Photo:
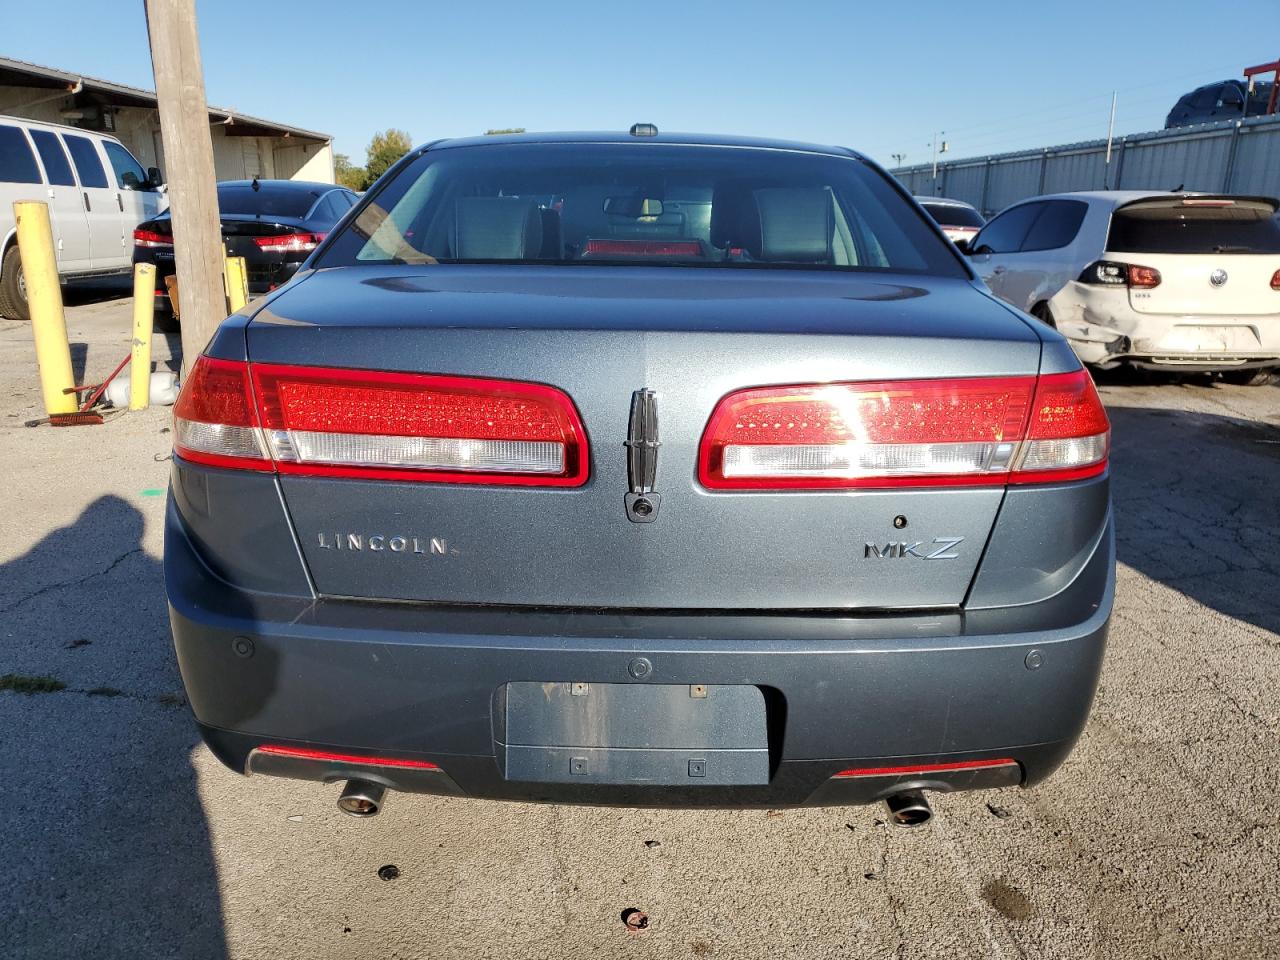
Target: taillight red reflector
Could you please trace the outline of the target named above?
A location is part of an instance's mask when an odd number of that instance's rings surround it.
[[[1016,764],[1018,762],[1010,757],[996,759],[959,761],[937,764],[852,768],[833,775],[832,779],[842,779],[864,777],[900,776],[912,776],[943,772],[991,768]]]
[[[210,465],[268,471],[273,469],[264,445],[254,402],[247,363],[217,359],[201,355],[189,373],[174,408],[175,451],[185,459]]]
[[[439,770],[439,766],[427,761],[396,758],[391,758],[333,752],[284,745],[266,744],[255,748],[260,752],[268,754],[316,761],[379,766],[388,767]]]
[[[1157,269],[1150,267],[1130,264],[1127,269],[1129,287],[1134,288],[1151,289],[1160,285],[1162,278],[1160,273]]]
[[[1073,479],[1105,470],[1107,419],[1087,374],[1082,370],[1070,374],[1026,377],[840,383],[754,388],[728,395],[717,406],[704,433],[699,456],[699,482],[711,489],[790,489],[999,484],[1037,481],[1054,469],[1056,479]],[[1016,480],[1029,454],[1034,476]]]
[[[290,233],[286,234],[254,237],[254,242],[259,248],[287,252],[293,251],[304,252],[314,250],[325,234],[307,233]]]
[[[671,256],[685,256],[700,257],[704,255],[701,244],[696,241],[674,241],[611,239],[588,239],[583,254],[656,257]]]
[[[1274,290],[1280,290],[1280,270],[1276,270],[1273,274],[1270,280],[1270,287]]]
[[[173,247],[173,237],[154,231],[140,229],[134,229],[133,234],[135,246],[147,248],[162,247]]]
[[[583,424],[569,397],[560,390],[540,384],[491,379],[392,372],[254,364],[252,370],[266,438],[280,473],[454,482],[564,486],[585,484],[588,474],[588,455]]]

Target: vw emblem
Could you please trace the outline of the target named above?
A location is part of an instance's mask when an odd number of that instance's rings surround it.
[[[1210,275],[1209,279],[1211,284],[1216,287],[1220,287],[1226,283],[1228,278],[1227,272],[1223,269],[1219,268],[1214,270]]]

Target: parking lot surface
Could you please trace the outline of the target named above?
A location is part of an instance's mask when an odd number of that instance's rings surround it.
[[[66,686],[49,692],[0,691],[0,763],[8,802],[0,823],[0,955],[8,957],[753,957],[1035,958],[1256,957],[1280,955],[1280,842],[1275,795],[1280,766],[1280,390],[1105,376],[1100,389],[1113,419],[1119,586],[1109,650],[1090,725],[1065,768],[1036,790],[934,796],[934,823],[914,832],[888,828],[878,807],[769,811],[667,811],[536,806],[394,795],[374,821],[351,820],[335,810],[336,787],[239,776],[221,767],[201,744],[185,703],[169,637],[160,564],[169,409],[120,416],[102,427],[24,427],[41,413],[28,326],[0,320],[0,457],[8,498],[0,517],[0,675],[53,678]],[[76,293],[67,315],[76,366],[89,381],[107,374],[129,348],[129,302]],[[648,929],[630,933],[621,916],[632,907],[648,914]],[[158,336],[156,358],[166,363],[179,344]]]

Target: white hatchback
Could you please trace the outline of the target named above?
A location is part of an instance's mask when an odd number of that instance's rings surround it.
[[[970,244],[971,264],[997,296],[1060,330],[1083,362],[1106,369],[1123,363],[1166,370],[1221,371],[1227,379],[1243,383],[1267,382],[1269,371],[1280,366],[1280,227],[1275,199],[1161,192],[1103,191],[1037,197],[1011,206],[987,223]]]

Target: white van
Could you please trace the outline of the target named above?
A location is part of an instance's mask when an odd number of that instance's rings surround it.
[[[126,273],[132,269],[133,229],[142,221],[157,215],[166,205],[157,168],[146,171],[117,138],[81,129],[0,115],[0,316],[24,320],[29,318],[12,205],[15,201],[34,200],[49,204],[59,275],[65,280]]]

